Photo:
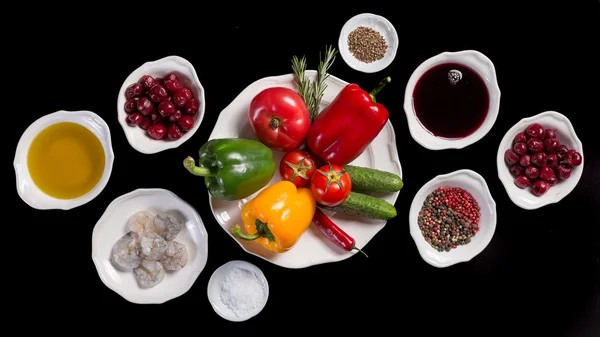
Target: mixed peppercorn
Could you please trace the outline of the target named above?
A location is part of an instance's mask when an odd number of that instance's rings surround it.
[[[418,218],[418,225],[424,238],[432,247],[441,252],[444,251],[448,252],[459,245],[464,245],[469,243],[479,230],[480,208],[475,199],[467,192],[461,188],[451,187],[440,187],[427,196],[419,213]]]

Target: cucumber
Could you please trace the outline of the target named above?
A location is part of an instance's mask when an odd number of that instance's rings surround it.
[[[363,192],[396,192],[403,188],[403,181],[399,176],[393,173],[369,168],[350,165],[346,165],[342,167],[348,174],[352,183],[352,190]]]
[[[368,195],[352,191],[351,192],[344,202],[337,206],[332,207],[319,205],[321,208],[337,212],[354,215],[362,216],[368,218],[375,219],[388,220],[395,217],[397,213],[395,206],[385,200]]]

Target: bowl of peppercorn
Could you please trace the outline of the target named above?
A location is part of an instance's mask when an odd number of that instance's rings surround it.
[[[398,44],[398,35],[393,25],[385,18],[381,16],[369,13],[363,13],[350,18],[345,24],[342,29],[339,37],[338,44],[340,54],[345,62],[352,68],[358,71],[366,73],[374,73],[382,70],[389,66],[394,59],[396,55]]]
[[[495,231],[497,219],[496,204],[484,178],[472,170],[463,169],[453,172],[437,176],[425,184],[417,193],[412,202],[409,214],[410,233],[423,260],[434,267],[443,268],[462,262],[468,262],[483,251],[492,239]]]
[[[573,190],[580,180],[583,170],[583,146],[577,135],[573,126],[567,117],[555,111],[546,111],[531,117],[523,118],[510,129],[506,133],[500,143],[497,154],[497,164],[498,176],[511,200],[518,206],[524,209],[532,210],[561,201]]]

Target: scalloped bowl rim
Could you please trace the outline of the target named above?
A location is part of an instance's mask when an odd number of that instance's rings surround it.
[[[172,55],[156,60],[146,62],[131,72],[124,81],[119,91],[117,102],[117,110],[118,120],[130,145],[136,150],[141,153],[148,154],[152,154],[167,150],[176,148],[187,141],[195,134],[203,120],[205,113],[206,102],[205,95],[205,91],[199,79],[196,71],[193,65],[187,60],[179,56]],[[188,81],[195,87],[191,89],[199,103],[199,110],[193,117],[195,122],[193,128],[189,131],[184,133],[180,139],[176,140],[154,140],[147,137],[141,141],[129,132],[138,132],[141,134],[147,132],[137,126],[133,127],[129,126],[125,120],[127,114],[124,110],[125,96],[125,91],[128,86],[139,80],[139,76],[133,74],[141,73],[145,74],[145,70],[151,68],[160,67],[163,63],[176,62],[188,68],[189,74],[186,75]],[[170,70],[162,70],[166,73]]]
[[[497,156],[497,164],[498,176],[506,192],[513,203],[523,209],[532,210],[536,209],[559,202],[569,194],[577,185],[583,173],[584,163],[585,157],[583,151],[583,145],[569,119],[564,115],[556,111],[548,110],[532,116],[524,118],[517,122],[506,132],[499,145]],[[561,181],[556,185],[551,187],[550,190],[540,197],[536,197],[527,190],[518,189],[514,184],[514,180],[504,160],[504,152],[508,149],[507,145],[512,143],[514,136],[519,132],[525,130],[526,125],[543,119],[545,117],[551,117],[562,125],[566,130],[568,134],[560,134],[566,137],[575,145],[572,147],[582,154],[582,164],[574,169],[570,178],[565,181]],[[529,202],[525,202],[523,195],[528,195],[528,199],[538,201],[533,203]],[[559,191],[559,194],[550,194],[549,191]],[[552,124],[551,127],[555,127],[559,124]]]
[[[28,126],[21,136],[16,148],[13,164],[15,174],[17,191],[20,198],[31,207],[40,210],[69,210],[86,204],[93,200],[103,191],[111,177],[115,155],[112,146],[112,140],[109,126],[100,116],[93,112],[88,110],[59,110],[40,117]],[[73,122],[83,126],[92,132],[102,144],[105,154],[105,165],[103,173],[100,179],[94,188],[84,195],[80,197],[72,199],[59,199],[51,197],[40,190],[32,180],[27,167],[27,154],[32,141],[42,130],[51,125],[66,121]],[[84,123],[77,122],[83,118],[90,118],[97,122],[100,128],[101,135],[91,129]],[[23,189],[23,183],[35,191],[27,193]]]
[[[486,55],[476,50],[463,50],[452,52],[448,51],[440,53],[429,58],[422,62],[412,73],[406,85],[404,96],[403,108],[406,116],[409,132],[414,140],[419,144],[429,150],[462,149],[477,142],[487,135],[494,125],[499,114],[500,108],[501,91],[499,87],[497,76],[494,64]],[[414,111],[412,97],[416,84],[423,74],[434,66],[448,62],[461,63],[475,71],[479,74],[486,84],[490,98],[490,103],[487,115],[483,123],[476,131],[465,137],[459,138],[451,138],[437,137],[427,130],[418,119]],[[486,66],[486,75],[475,68]]]
[[[423,260],[432,266],[439,268],[449,267],[455,264],[469,261],[482,252],[489,244],[494,236],[497,223],[497,218],[496,203],[484,178],[476,172],[468,169],[461,169],[456,171],[445,174],[441,174],[435,177],[423,185],[415,195],[411,204],[409,211],[409,220],[410,234]],[[485,226],[487,229],[480,238],[475,238],[480,241],[475,245],[475,240],[468,244],[459,246],[449,252],[439,252],[432,248],[424,239],[418,226],[417,219],[418,214],[427,195],[430,189],[434,189],[458,178],[456,177],[465,177],[480,184],[481,186],[480,192],[485,200],[485,205],[482,200],[476,200],[482,210],[487,206],[490,212],[488,221],[484,224],[480,224],[480,228]],[[437,257],[441,256],[449,258],[445,261],[437,261],[433,258],[427,256],[428,254]],[[467,190],[472,196],[473,192]]]
[[[107,207],[95,225],[92,232],[92,259],[99,277],[106,287],[110,289],[131,303],[140,304],[161,304],[181,296],[188,292],[195,283],[197,279],[207,265],[208,259],[208,233],[204,225],[202,218],[194,207],[170,190],[159,188],[139,188],[130,192],[124,194],[114,199]],[[193,214],[194,220],[201,229],[203,245],[202,252],[202,259],[198,268],[187,280],[185,284],[172,292],[169,296],[154,296],[150,295],[145,298],[137,297],[133,295],[129,295],[120,287],[111,285],[106,279],[106,275],[103,269],[103,264],[107,257],[98,256],[98,251],[95,239],[100,227],[107,225],[116,207],[122,202],[149,193],[163,194],[181,204],[189,208]]]

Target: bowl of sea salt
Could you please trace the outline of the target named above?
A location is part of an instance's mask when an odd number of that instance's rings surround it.
[[[223,318],[231,321],[238,322],[247,320],[255,316],[260,313],[266,304],[269,294],[269,288],[268,283],[264,275],[260,269],[254,265],[248,262],[239,260],[233,260],[223,265],[214,271],[208,283],[207,294],[210,302],[215,312]]]

